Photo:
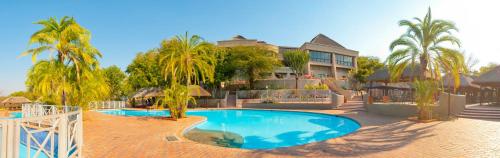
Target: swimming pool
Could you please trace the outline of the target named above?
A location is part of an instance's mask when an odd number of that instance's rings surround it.
[[[187,114],[193,116],[203,116],[208,119],[204,122],[198,124],[187,130],[186,135],[193,131],[211,133],[215,135],[218,133],[230,133],[233,137],[230,141],[239,137],[243,140],[239,142],[228,147],[235,147],[247,149],[271,149],[301,145],[321,141],[346,135],[355,131],[361,127],[356,121],[349,118],[340,116],[305,112],[280,111],[276,110],[248,110],[232,109],[230,110],[196,110],[188,111]],[[107,114],[127,116],[169,116],[169,111],[145,111],[123,110],[105,110],[100,112]],[[223,140],[212,140],[215,141],[225,141]]]

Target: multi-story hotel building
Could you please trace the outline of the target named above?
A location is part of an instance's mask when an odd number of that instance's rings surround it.
[[[263,46],[277,53],[280,60],[283,60],[283,53],[290,50],[298,49],[306,51],[310,56],[310,60],[307,67],[306,73],[316,78],[334,78],[337,80],[343,80],[347,79],[348,72],[357,67],[356,60],[359,54],[357,51],[351,50],[346,48],[340,44],[326,36],[322,34],[319,34],[309,42],[306,42],[299,47],[292,47],[278,46],[254,39],[247,39],[239,34],[230,40],[217,41],[217,45],[221,47],[250,46]],[[293,75],[288,67],[284,67],[276,69],[275,74],[278,76],[289,77]]]

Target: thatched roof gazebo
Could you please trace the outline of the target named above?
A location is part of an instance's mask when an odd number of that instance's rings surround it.
[[[473,82],[475,84],[477,84],[483,87],[500,87],[500,66],[498,66],[493,69],[483,74],[476,78]]]
[[[478,85],[473,83],[474,79],[470,76],[468,76],[464,74],[460,74],[459,76],[460,80],[459,87],[456,88],[461,89],[468,89],[477,90],[481,87]],[[453,89],[454,87],[455,89],[455,79],[448,74],[442,78],[444,88],[448,88],[449,87]]]
[[[9,97],[2,101],[1,103],[2,107],[7,108],[20,108],[22,104],[31,103],[32,101],[24,97],[20,96],[15,96],[17,97]]]
[[[370,82],[380,82],[387,83],[391,82],[391,78],[389,70],[387,67],[384,67],[376,71],[371,75],[367,77],[367,81]],[[416,79],[420,78],[421,74],[421,70],[419,64],[412,68],[411,66],[406,67],[402,74],[401,75],[398,82],[405,82],[410,81],[412,77]],[[427,78],[431,78],[431,73],[429,72],[427,72],[425,76]]]
[[[163,97],[164,95],[163,90],[164,92],[164,89],[159,87],[152,87],[150,88],[143,88],[137,91],[132,97],[133,98],[144,98],[159,97]],[[195,97],[208,97],[212,94],[203,88],[197,85],[190,85],[189,88],[189,95]]]
[[[475,79],[472,83],[479,85],[481,90],[480,104],[481,104],[486,101],[487,102],[495,102],[499,103],[500,101],[500,66],[498,66],[493,69],[481,75]],[[485,91],[483,91],[484,86],[485,87],[489,87],[493,89],[492,93],[490,94],[485,94]]]
[[[143,105],[150,106],[156,103],[162,97],[164,97],[164,89],[160,87],[152,87],[148,88],[143,88],[139,90],[133,95],[132,94],[133,102],[138,101],[143,107]],[[212,96],[210,92],[209,92],[203,88],[197,85],[191,85],[188,87],[189,93],[189,95],[195,97],[208,97]]]
[[[461,94],[466,96],[466,103],[468,104],[472,103],[476,103],[478,102],[480,87],[479,85],[473,83],[474,80],[472,76],[469,76],[464,74],[460,74],[459,77],[459,81],[460,81],[459,85],[455,90],[455,81],[454,77],[450,76],[450,74],[447,74],[442,78],[443,88],[448,90],[450,93],[454,93],[451,91],[456,90],[456,94]]]

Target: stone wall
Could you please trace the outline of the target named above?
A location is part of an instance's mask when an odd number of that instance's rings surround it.
[[[295,79],[263,79],[261,80],[256,80],[254,84],[254,87],[257,89],[266,89],[266,87],[267,85],[269,89],[294,89],[296,84],[295,81]],[[299,79],[298,82],[298,89],[304,89],[305,85],[309,84],[312,85],[319,85],[321,82],[321,80],[317,79]]]
[[[367,104],[366,99],[364,99],[365,107],[368,112],[382,115],[386,116],[405,117],[417,116],[418,112],[418,108],[416,104],[390,103],[379,103]],[[442,120],[446,120],[448,117],[448,93],[443,93],[440,97],[436,105],[433,109],[433,117]],[[457,115],[465,109],[466,101],[464,95],[456,95],[452,94],[451,99],[450,110],[452,115]],[[368,98],[367,96],[363,98]]]
[[[437,112],[439,113],[439,117],[443,119],[447,118],[448,114],[448,111],[450,111],[452,115],[457,115],[462,112],[465,108],[466,102],[466,96],[464,95],[459,95],[453,94],[449,95],[452,97],[449,99],[448,98],[448,93],[442,93],[439,99],[439,105],[437,108]],[[451,102],[451,104],[448,104],[448,100],[452,101]]]
[[[401,117],[407,117],[416,116],[418,109],[416,105],[415,104],[411,104],[391,103],[373,103],[375,104],[371,104],[365,105],[365,107],[368,112],[382,115],[386,116]]]
[[[307,109],[322,110],[326,110],[330,109],[335,108],[335,106],[331,104],[320,104],[316,103],[312,104],[305,104],[287,103],[247,103],[242,105],[242,108],[248,108],[267,109]]]

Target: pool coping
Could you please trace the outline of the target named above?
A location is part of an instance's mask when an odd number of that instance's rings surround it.
[[[204,111],[227,110],[245,110],[268,111],[292,112],[305,113],[322,115],[340,117],[351,120],[360,126],[354,131],[341,136],[320,141],[313,142],[305,144],[285,147],[281,147],[270,149],[255,149],[235,148],[231,149],[236,149],[250,151],[265,151],[276,150],[295,147],[308,145],[314,143],[318,143],[334,139],[342,138],[343,137],[358,133],[361,128],[363,127],[361,123],[357,120],[353,118],[339,114],[331,114],[318,112],[308,111],[293,110],[277,109],[265,109],[245,108],[209,108],[205,109],[197,109],[189,110],[186,112],[193,111]],[[204,144],[199,142],[193,141],[183,136],[198,125],[206,122],[208,118],[201,116],[195,116],[203,119],[196,122],[186,127],[179,132],[175,132],[175,136],[183,141],[187,141],[192,142],[199,144],[207,145],[209,144]],[[154,110],[146,109],[133,109],[126,108],[122,109],[102,109],[105,110],[119,110],[142,111],[156,111],[169,110],[167,109],[152,109]],[[150,116],[120,116],[122,117],[148,117]],[[213,145],[208,145],[210,146],[220,148],[229,148],[227,147],[217,146]],[[102,113],[102,114],[115,116],[119,116],[121,115],[115,115]],[[98,112],[102,110],[95,110]]]

